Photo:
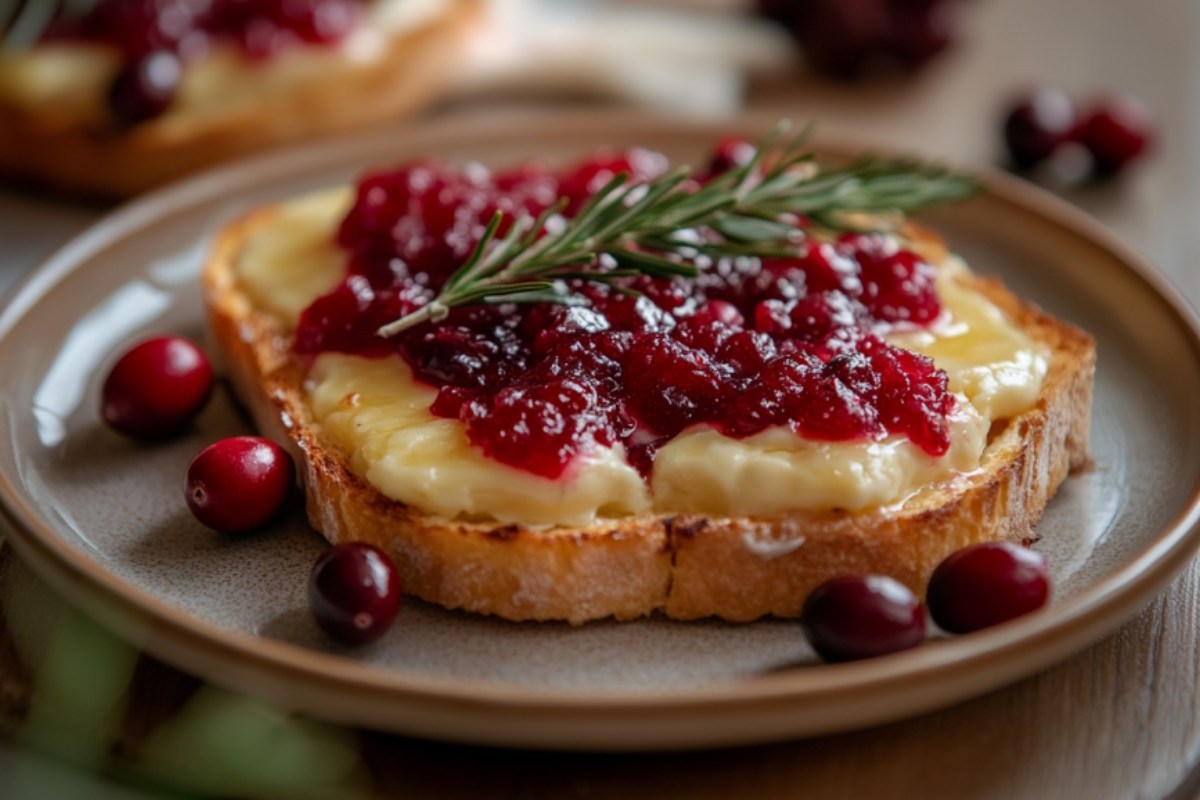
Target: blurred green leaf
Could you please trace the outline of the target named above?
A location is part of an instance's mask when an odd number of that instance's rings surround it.
[[[212,686],[204,686],[177,715],[151,734],[139,751],[133,766],[134,774],[153,785],[215,795],[254,798],[327,798],[365,795],[370,779],[361,761],[357,736],[349,730],[304,719],[275,710],[267,705]]]

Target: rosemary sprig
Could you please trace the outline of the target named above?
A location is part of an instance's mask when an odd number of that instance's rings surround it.
[[[388,338],[419,324],[443,320],[452,308],[482,302],[582,302],[581,298],[566,292],[562,282],[573,278],[608,284],[636,273],[659,277],[697,275],[697,258],[748,255],[767,257],[790,254],[805,234],[787,217],[803,213],[817,224],[832,228],[857,227],[843,218],[848,214],[902,212],[967,198],[978,190],[974,180],[913,161],[879,161],[868,156],[846,167],[821,172],[805,146],[806,132],[785,139],[786,125],[781,125],[757,147],[754,159],[695,188],[686,185],[690,171],[683,166],[645,184],[631,183],[627,174],[615,176],[570,220],[557,217],[567,202],[562,200],[538,217],[518,215],[501,235],[506,216],[496,213],[469,258],[445,283],[437,297],[419,309],[378,329],[377,335]]]

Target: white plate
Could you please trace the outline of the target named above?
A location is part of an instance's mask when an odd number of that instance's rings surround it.
[[[19,286],[0,316],[0,435],[11,445],[0,453],[0,492],[21,554],[69,597],[154,655],[214,682],[249,691],[322,718],[407,733],[469,742],[560,748],[675,748],[748,743],[848,729],[932,709],[1001,685],[1057,661],[1117,626],[1164,586],[1195,550],[1200,456],[1200,352],[1194,319],[1154,272],[1065,205],[1004,176],[987,176],[984,197],[927,217],[978,270],[999,275],[1018,291],[1095,334],[1099,357],[1092,437],[1095,468],[1069,480],[1037,528],[1056,577],[1056,599],[1047,610],[1003,627],[865,663],[816,665],[795,622],[772,620],[746,625],[652,619],[631,623],[517,624],[446,611],[411,600],[386,638],[360,651],[338,649],[321,636],[305,610],[306,574],[324,544],[296,512],[284,523],[245,539],[213,535],[190,518],[182,502],[182,476],[190,456],[209,441],[247,428],[222,394],[188,436],[159,446],[137,445],[109,433],[98,421],[97,385],[121,348],[151,331],[203,336],[195,277],[216,228],[252,206],[349,179],[366,166],[425,156],[501,164],[524,158],[567,160],[600,145],[645,144],[681,160],[697,158],[724,132],[762,130],[767,119],[718,124],[593,114],[587,115],[454,119],[245,162],[149,196],[107,217],[61,250]]]

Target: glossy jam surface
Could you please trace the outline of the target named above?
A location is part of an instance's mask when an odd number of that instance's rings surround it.
[[[930,455],[943,455],[951,444],[947,416],[955,407],[946,376],[930,359],[890,345],[879,336],[890,329],[925,327],[941,314],[932,265],[880,235],[846,235],[835,241],[811,240],[790,259],[734,259],[706,265],[697,280],[629,278],[626,293],[595,284],[574,287],[589,300],[588,306],[510,305],[460,307],[439,325],[423,325],[387,341],[374,335],[376,328],[426,303],[469,253],[494,210],[540,212],[562,193],[577,207],[619,171],[644,180],[666,169],[665,160],[653,153],[637,150],[618,155],[601,154],[560,174],[529,166],[496,175],[476,166],[457,171],[426,161],[367,176],[357,186],[356,202],[339,229],[339,245],[350,254],[350,266],[341,284],[304,310],[294,345],[302,356],[333,352],[382,357],[398,351],[419,379],[438,388],[433,414],[463,421],[471,442],[496,460],[551,479],[562,475],[576,455],[601,445],[623,444],[629,461],[648,474],[657,448],[689,427],[705,422],[728,436],[744,437],[781,425],[816,441],[848,441],[904,435]]]
[[[63,20],[51,28],[49,39],[97,42],[115,46],[130,63],[157,52],[175,52],[187,59],[202,54],[219,42],[235,42],[248,57],[265,58],[284,48],[301,43],[317,44],[337,41],[351,29],[361,13],[363,0],[99,0],[89,12],[79,19]]]

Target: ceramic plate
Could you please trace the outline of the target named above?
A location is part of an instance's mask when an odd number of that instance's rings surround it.
[[[553,161],[576,157],[597,146],[647,145],[681,160],[697,159],[726,131],[766,128],[762,120],[733,125],[605,115],[562,117],[453,119],[244,163],[157,193],[119,210],[71,242],[19,286],[0,315],[0,438],[0,490],[20,553],[68,596],[146,651],[205,678],[323,718],[410,734],[479,743],[560,748],[675,748],[751,743],[853,728],[914,714],[989,690],[1060,660],[1128,619],[1184,565],[1197,545],[1197,489],[1200,478],[1200,353],[1194,320],[1157,274],[1068,207],[1003,176],[987,176],[985,196],[928,218],[972,264],[1097,336],[1099,356],[1092,435],[1094,467],[1068,480],[1037,529],[1054,570],[1057,596],[1048,610],[988,632],[940,641],[891,657],[834,667],[815,663],[795,622],[772,620],[743,625],[651,619],[630,623],[514,624],[409,602],[388,636],[364,650],[340,650],[321,635],[305,610],[306,577],[324,544],[296,512],[278,526],[246,538],[221,537],[193,522],[181,501],[181,478],[192,453],[216,438],[247,430],[226,396],[218,396],[188,436],[155,446],[133,444],[108,432],[98,421],[98,386],[117,352],[146,333],[168,331],[203,337],[196,276],[216,229],[256,205],[350,179],[366,166],[425,156],[500,164],[530,157]]]

